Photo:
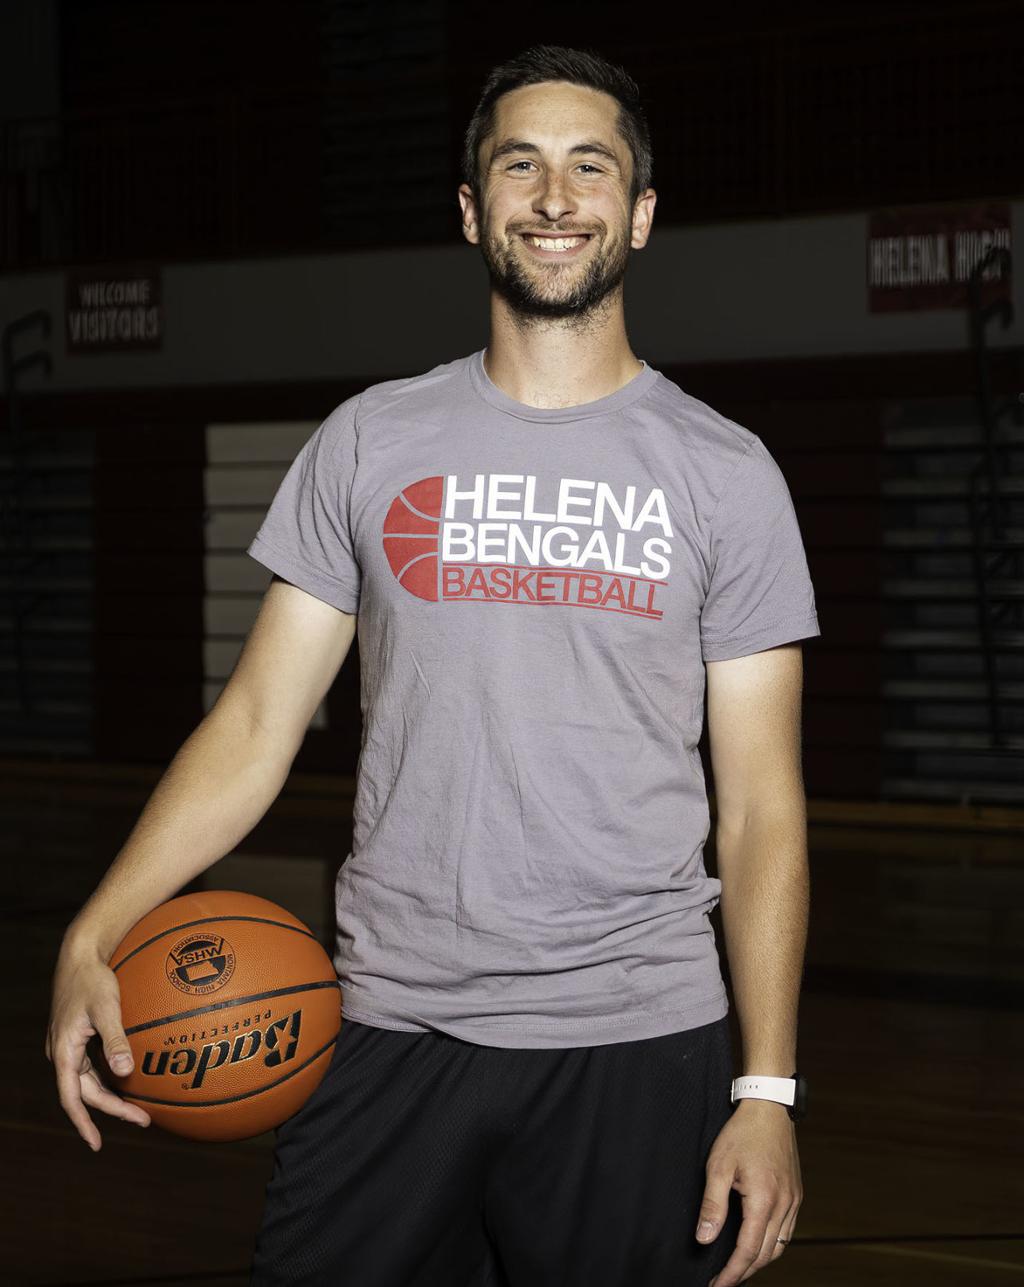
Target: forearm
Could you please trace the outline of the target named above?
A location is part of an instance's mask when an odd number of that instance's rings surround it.
[[[742,1075],[791,1076],[796,1069],[797,1013],[807,934],[809,907],[809,874],[807,858],[806,813],[802,798],[799,806],[780,815],[751,820],[731,834],[719,827],[716,839],[718,875],[722,885],[720,905],[733,992],[742,1038]]]
[[[235,847],[260,820],[281,790],[293,760],[292,748],[273,748],[263,734],[252,730],[222,704],[213,708],[184,742],[159,781],[127,839],[97,887],[67,929],[62,951],[98,953],[106,963],[125,934],[141,917],[168,899]]]

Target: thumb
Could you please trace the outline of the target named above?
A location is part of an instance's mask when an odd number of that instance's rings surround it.
[[[702,1202],[700,1207],[696,1235],[698,1241],[705,1243],[713,1241],[720,1231],[728,1208],[728,1197],[731,1185],[732,1174],[720,1169],[713,1172],[709,1170]]]
[[[122,1037],[113,1041],[109,1047],[105,1046],[104,1051],[109,1065],[114,1072],[120,1075],[126,1075],[132,1071],[134,1062],[131,1050],[125,1038]]]
[[[105,1022],[101,1020],[97,1025],[101,1032],[104,1055],[112,1071],[122,1076],[131,1072],[134,1064],[132,1051],[120,1021],[120,1015],[108,1013],[105,1017]]]

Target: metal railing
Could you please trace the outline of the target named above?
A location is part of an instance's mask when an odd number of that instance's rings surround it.
[[[458,241],[458,167],[461,138],[484,67],[466,36],[448,53],[459,80],[450,84],[442,67],[376,74],[370,64],[341,83],[291,84],[156,101],[150,96],[128,106],[0,124],[0,270],[137,258],[194,259]],[[892,6],[759,29],[705,31],[671,46],[634,44],[622,55],[642,87],[653,134],[658,218],[664,224],[863,209],[895,203],[1020,195],[1024,190],[1019,151],[1005,143],[1024,136],[1024,96],[1020,95],[1019,44],[1024,35],[1024,10],[1018,0],[978,0],[959,14],[931,6]]]
[[[234,91],[80,115],[0,122],[0,270],[157,257],[162,260],[220,258],[452,238],[458,227],[453,183],[450,202],[445,199],[449,170],[447,122],[437,123],[429,111],[420,112],[420,126],[385,103],[386,85],[353,89],[283,87],[252,93]],[[415,95],[418,81],[404,81],[405,93]]]
[[[1006,295],[983,304],[983,278],[988,270],[998,264],[1002,281],[1009,281],[1013,257],[1005,247],[991,247],[975,266],[969,278],[969,327],[976,360],[978,413],[982,432],[981,452],[969,476],[969,508],[979,636],[985,680],[991,747],[1000,750],[1009,749],[1009,731],[1001,715],[999,653],[1024,650],[1019,634],[1024,630],[1024,542],[1010,537],[1010,498],[1002,483],[1012,472],[1011,444],[1000,439],[1001,422],[1005,417],[1024,425],[1024,393],[1018,392],[998,402],[993,398],[989,351],[986,342],[986,328],[997,319],[1004,330],[1014,322],[1014,305]],[[1010,580],[1009,590],[998,590],[994,584],[1001,576]]]
[[[9,486],[5,489],[0,506],[0,549],[6,551],[8,572],[12,582],[10,594],[14,683],[14,714],[20,718],[32,713],[31,689],[28,679],[26,625],[42,595],[35,588],[33,577],[40,563],[46,561],[48,553],[37,548],[33,540],[32,518],[27,500],[31,438],[23,423],[19,382],[26,371],[38,367],[47,375],[52,374],[52,357],[47,348],[38,347],[19,357],[14,354],[18,336],[33,330],[41,330],[44,339],[49,339],[51,332],[51,315],[43,310],[35,310],[4,327],[0,342],[7,415],[6,433],[0,436],[0,446],[10,459]]]

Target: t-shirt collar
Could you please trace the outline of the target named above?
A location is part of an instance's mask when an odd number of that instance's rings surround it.
[[[572,406],[557,408],[537,408],[512,398],[492,382],[485,369],[483,359],[485,350],[481,349],[470,356],[467,363],[470,380],[476,392],[487,402],[496,408],[520,419],[537,422],[563,422],[588,418],[616,412],[646,394],[658,378],[658,371],[641,358],[643,369],[619,389],[601,398]]]

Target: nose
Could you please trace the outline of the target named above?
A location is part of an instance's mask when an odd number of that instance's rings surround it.
[[[564,177],[553,168],[548,170],[540,184],[532,206],[534,212],[542,215],[551,222],[557,222],[561,217],[575,209],[575,204]]]

